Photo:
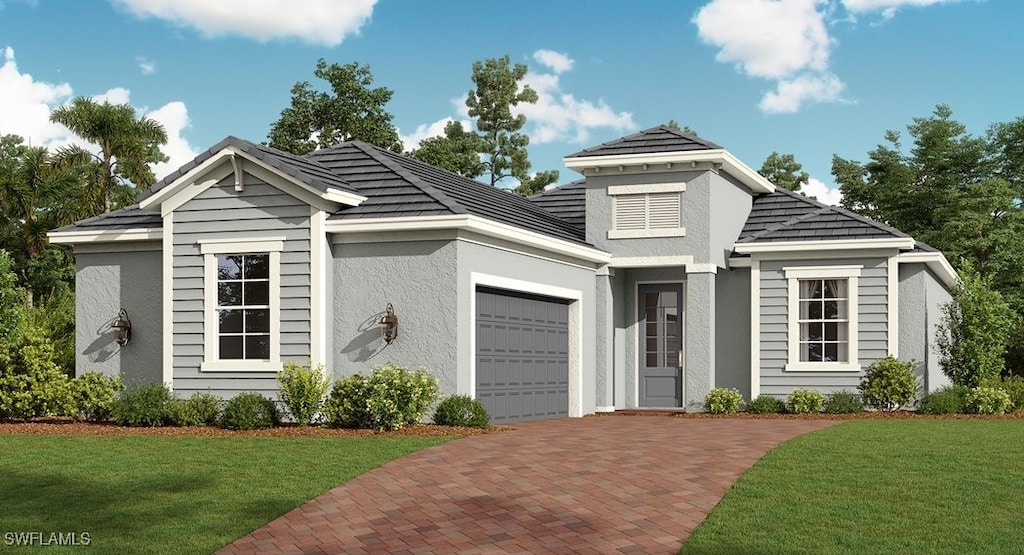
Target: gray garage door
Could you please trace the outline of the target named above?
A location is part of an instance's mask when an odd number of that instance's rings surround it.
[[[481,287],[476,294],[476,395],[487,409],[493,424],[564,416],[568,416],[568,306],[565,301]]]

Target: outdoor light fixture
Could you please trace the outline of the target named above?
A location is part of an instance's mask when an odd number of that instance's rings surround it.
[[[128,317],[127,311],[123,308],[121,308],[118,313],[117,317],[111,325],[112,328],[118,330],[118,336],[116,340],[119,345],[124,346],[130,341],[132,324]]]
[[[386,344],[390,344],[398,335],[398,318],[394,313],[393,307],[391,303],[388,303],[385,310],[385,314],[379,318],[379,324],[381,328],[382,337]]]

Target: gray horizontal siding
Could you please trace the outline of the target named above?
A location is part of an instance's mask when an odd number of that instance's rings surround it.
[[[242,391],[254,391],[273,396],[277,387],[274,374],[265,372],[200,372],[205,346],[203,311],[204,278],[203,261],[198,242],[204,239],[244,239],[263,236],[285,237],[280,268],[280,353],[283,360],[305,361],[310,355],[310,207],[305,203],[246,173],[244,192],[235,192],[232,177],[223,180],[175,210],[173,217],[174,336],[173,343],[174,386],[179,395],[185,396],[197,391],[210,391],[223,397],[230,397]]]
[[[887,260],[883,258],[861,258],[856,259],[831,259],[827,261],[765,261],[761,263],[760,300],[760,393],[785,397],[796,388],[812,388],[826,393],[835,391],[856,389],[864,372],[830,372],[784,371],[788,361],[788,286],[783,267],[846,265],[863,265],[858,283],[858,356],[862,368],[888,355],[888,301]]]

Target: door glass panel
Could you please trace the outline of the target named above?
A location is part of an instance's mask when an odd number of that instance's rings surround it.
[[[678,353],[681,349],[681,307],[679,306],[681,297],[679,291],[648,291],[641,294],[643,303],[640,314],[644,320],[642,343],[644,351],[644,364],[646,368],[665,368],[676,367],[678,360]]]

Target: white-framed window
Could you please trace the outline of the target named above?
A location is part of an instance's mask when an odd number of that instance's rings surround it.
[[[784,267],[784,271],[788,284],[788,356],[787,371],[859,371],[858,348],[858,283],[862,266]]]
[[[612,197],[612,228],[608,232],[608,239],[615,239],[667,237],[678,237],[685,236],[685,229],[682,225],[681,216],[681,206],[682,194],[685,190],[685,183],[667,183],[665,184],[613,186],[608,187],[608,195]]]
[[[199,242],[204,261],[204,359],[201,369],[207,371],[276,371],[281,369],[280,352],[280,254],[283,249],[284,237],[235,240],[203,240]]]

